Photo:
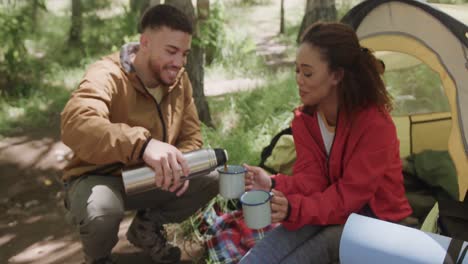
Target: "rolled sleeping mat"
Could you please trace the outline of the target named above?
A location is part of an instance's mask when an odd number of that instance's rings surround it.
[[[364,264],[393,264],[397,263],[414,264],[468,264],[468,242],[440,235],[425,232],[405,226],[355,214],[352,213],[345,224],[340,243],[339,255],[341,264],[353,264],[357,263]]]

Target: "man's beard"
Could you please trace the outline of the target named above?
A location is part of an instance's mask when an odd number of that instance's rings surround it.
[[[165,70],[166,67],[155,67],[155,66],[151,60],[149,60],[148,63],[149,68],[152,74],[152,77],[159,83],[164,85],[169,86],[173,85],[175,83],[175,79],[174,81],[170,83],[163,80],[161,76],[161,72],[159,69]]]

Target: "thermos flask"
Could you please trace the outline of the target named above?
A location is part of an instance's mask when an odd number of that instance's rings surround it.
[[[187,162],[190,169],[190,174],[186,177],[181,178],[187,180],[202,175],[208,174],[219,166],[224,165],[228,160],[228,155],[226,150],[222,149],[201,149],[185,153],[183,155]],[[131,195],[144,192],[158,188],[156,187],[155,180],[155,173],[149,166],[144,166],[136,169],[127,170],[122,173],[123,184],[127,195]]]

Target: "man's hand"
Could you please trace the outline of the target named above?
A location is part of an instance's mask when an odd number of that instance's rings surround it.
[[[271,200],[271,207],[272,213],[271,217],[272,223],[276,223],[285,220],[286,217],[288,212],[288,205],[289,203],[287,199],[282,192],[273,189],[272,192],[273,192],[273,196]]]
[[[245,179],[246,190],[248,191],[253,189],[257,189],[261,190],[270,191],[271,186],[272,182],[270,177],[262,168],[254,166],[250,166],[246,164],[243,164],[247,171]]]
[[[151,139],[146,148],[143,154],[143,159],[147,165],[151,167],[155,172],[155,180],[156,186],[164,190],[172,192],[178,190],[176,195],[179,196],[183,194],[188,188],[188,181],[180,181],[180,176],[188,176],[190,172],[188,164],[180,151],[175,147],[169,144],[153,139]]]

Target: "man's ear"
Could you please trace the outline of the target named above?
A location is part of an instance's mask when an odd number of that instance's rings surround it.
[[[140,48],[147,49],[149,45],[149,39],[147,34],[143,33],[140,36]]]

